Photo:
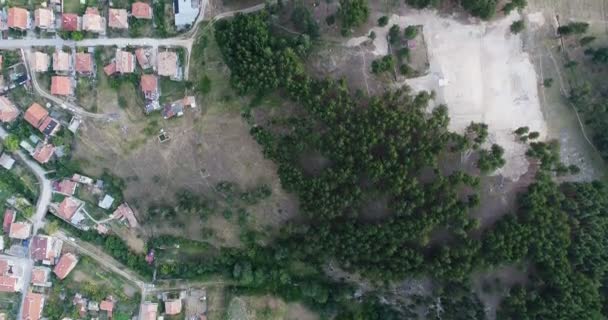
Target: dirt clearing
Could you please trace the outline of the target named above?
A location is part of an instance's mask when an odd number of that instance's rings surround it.
[[[460,132],[473,121],[488,123],[490,133],[489,142],[498,144],[505,148],[506,165],[496,173],[504,176],[512,180],[516,180],[527,171],[528,163],[524,156],[527,147],[517,142],[511,132],[519,126],[529,126],[531,131],[537,131],[544,137],[547,129],[540,106],[538,95],[538,80],[529,56],[523,50],[521,37],[510,34],[509,28],[511,23],[520,18],[517,13],[493,22],[471,24],[462,22],[454,17],[438,16],[435,11],[403,9],[399,15],[392,15],[386,28],[376,27],[372,29],[376,34],[373,53],[379,56],[386,54],[388,50],[386,35],[391,25],[396,24],[403,28],[409,25],[422,25],[430,62],[430,73],[426,76],[408,80],[397,85],[407,84],[418,90],[434,90],[437,94],[436,104],[447,104],[451,120],[450,130]],[[358,45],[364,39],[355,38],[348,40],[347,45]]]

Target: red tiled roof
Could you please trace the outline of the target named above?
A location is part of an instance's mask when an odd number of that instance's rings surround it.
[[[18,116],[19,114],[19,110],[15,106],[8,98],[4,96],[0,96],[0,121],[3,122],[11,122],[15,120]],[[0,60],[0,65],[1,63],[1,58]]]
[[[21,8],[17,7],[13,7],[8,9],[8,26],[11,28],[22,29],[26,29],[28,25],[29,13],[26,9]]]
[[[0,274],[2,274],[2,275],[7,273],[9,269],[9,265],[7,260],[4,259],[0,259]]]
[[[110,313],[114,310],[113,309],[114,304],[112,301],[106,300],[102,300],[99,306],[100,310],[106,311]]]
[[[49,114],[47,110],[37,103],[33,103],[26,111],[24,117],[25,120],[29,123],[36,128],[40,127],[43,121],[47,118]]]
[[[76,54],[75,70],[80,73],[89,73],[93,72],[93,64],[92,53],[87,53],[81,52]]]
[[[45,8],[39,8],[34,11],[34,14],[35,26],[40,28],[43,29],[49,28],[53,26],[55,22],[55,18],[54,13],[51,9]]]
[[[174,299],[176,300],[171,300],[165,301],[165,313],[168,315],[175,315],[180,313],[182,308],[182,304],[180,299]]]
[[[140,319],[143,320],[156,320],[157,318],[157,312],[158,304],[154,303],[147,302],[141,305],[141,312]]]
[[[141,88],[144,93],[149,92],[153,92],[157,91],[157,78],[155,75],[145,74],[141,76],[140,82]]]
[[[43,269],[39,268],[34,268],[32,271],[31,279],[31,283],[34,284],[44,284],[46,281],[47,283],[47,274]]]
[[[57,276],[59,279],[63,279],[73,270],[76,265],[78,261],[78,259],[71,253],[67,253],[63,255],[62,255],[59,261],[55,267],[53,271]]]
[[[9,235],[10,238],[21,239],[26,239],[30,236],[31,232],[31,224],[26,222],[15,222],[11,224]]]
[[[36,148],[33,155],[33,158],[42,164],[48,162],[53,155],[55,150],[55,147],[51,144],[39,144]]]
[[[59,216],[67,220],[70,220],[79,208],[81,204],[80,202],[71,197],[66,197],[60,204],[58,208],[58,212]]]
[[[47,253],[47,248],[49,240],[48,236],[43,236],[38,235],[34,236],[31,242],[30,249],[31,256],[34,260],[39,261],[45,260],[48,258]]]
[[[78,15],[73,13],[63,13],[62,16],[62,30],[67,31],[77,31],[78,29]]]
[[[153,14],[152,13],[152,7],[147,3],[137,1],[139,2],[134,2],[132,5],[131,12],[133,16],[133,17],[143,19],[152,19]]]
[[[65,194],[70,196],[73,195],[77,186],[77,183],[68,179],[63,179],[62,181],[56,184],[56,191],[60,193]]]
[[[134,214],[133,210],[131,209],[127,203],[124,203],[117,207],[113,214],[114,218],[119,219],[121,219],[126,218],[129,224],[132,228],[137,226],[137,221]]]
[[[8,275],[4,275],[0,276],[0,292],[15,292],[17,281],[18,280],[16,277]]]
[[[40,320],[44,302],[44,296],[41,294],[30,292],[28,292],[26,296],[23,304],[22,313],[22,319],[27,320]]]
[[[3,225],[3,229],[5,233],[8,233],[10,231],[10,227],[13,222],[15,218],[15,213],[13,210],[9,209],[8,209],[4,212]]]
[[[71,82],[69,77],[65,76],[53,76],[51,79],[51,94],[56,95],[60,95],[64,96],[71,95],[72,92],[71,87]]]
[[[109,16],[108,26],[111,28],[123,29],[127,29],[129,25],[128,22],[128,14],[126,10],[127,9],[122,9],[110,8],[108,11],[108,18]]]
[[[151,67],[150,62],[147,56],[146,55],[146,50],[142,48],[138,48],[135,52],[136,58],[139,64],[142,69],[146,69],[150,67]]]
[[[113,74],[116,73],[116,64],[117,63],[113,62],[104,67],[104,69],[103,69],[105,74],[108,75],[108,76]]]
[[[103,24],[103,20],[99,13],[98,9],[93,7],[88,7],[85,12],[82,18],[82,29],[88,31],[97,32],[101,32],[104,28]]]

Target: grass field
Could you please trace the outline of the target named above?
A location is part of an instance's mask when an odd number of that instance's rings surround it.
[[[63,3],[63,8],[64,12],[69,13],[75,13],[79,14],[82,13],[81,7],[80,0],[64,0]]]

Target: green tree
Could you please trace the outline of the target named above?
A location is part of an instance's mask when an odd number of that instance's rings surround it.
[[[339,2],[340,6],[339,13],[341,24],[343,34],[347,34],[350,28],[358,26],[367,21],[369,14],[369,9],[368,5],[367,0],[340,0]]]
[[[14,152],[18,150],[19,146],[19,141],[18,137],[12,134],[9,134],[4,140],[3,146],[10,152]]]
[[[400,41],[400,27],[394,23],[389,30],[388,37],[390,43],[394,45]]]
[[[511,33],[516,34],[517,34],[524,30],[525,28],[525,24],[523,20],[518,20],[516,21],[515,21],[511,24],[510,29]]]
[[[383,16],[379,18],[377,22],[380,27],[383,27],[387,25],[389,20],[387,16]]]
[[[418,28],[415,26],[411,25],[407,27],[406,27],[404,31],[404,35],[406,39],[410,40],[416,38],[416,37],[418,34]]]

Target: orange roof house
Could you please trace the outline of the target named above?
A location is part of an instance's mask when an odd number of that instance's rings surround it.
[[[116,64],[115,62],[111,62],[111,63],[107,65],[103,68],[104,72],[107,76],[109,76],[115,73],[116,73]]]
[[[150,100],[154,100],[158,98],[158,87],[157,78],[155,75],[145,74],[141,76],[140,83],[141,89],[144,94],[145,98]]]
[[[165,76],[176,77],[178,71],[177,66],[178,68],[178,60],[177,53],[172,51],[164,51],[158,53],[158,74],[161,76]]]
[[[67,96],[72,94],[72,90],[70,78],[66,76],[53,76],[51,79],[51,94],[56,95],[58,95]]]
[[[69,71],[70,67],[70,54],[61,50],[59,50],[54,52],[53,57],[53,69],[54,71],[65,72]]]
[[[85,12],[82,18],[82,30],[89,31],[97,33],[102,33],[105,29],[105,22],[99,13],[98,8],[88,7]]]
[[[40,143],[35,149],[33,155],[32,155],[35,160],[42,164],[46,163],[50,160],[54,153],[55,149],[55,148],[52,144],[44,143]]]
[[[3,223],[3,230],[6,234],[7,233],[10,231],[10,227],[15,220],[15,211],[10,209],[6,209],[4,214]]]
[[[8,27],[13,29],[24,30],[28,29],[30,16],[29,17],[29,12],[25,9],[17,7],[13,7],[8,9]]]
[[[115,62],[116,66],[116,72],[121,73],[133,73],[135,69],[135,56],[130,52],[119,49],[117,49],[116,52]]]
[[[89,53],[80,52],[76,54],[75,70],[79,73],[82,74],[89,74],[93,72],[93,60],[92,55],[93,54]]]
[[[75,198],[71,197],[67,197],[63,199],[63,200],[59,205],[57,210],[57,214],[62,218],[66,220],[71,220],[74,215],[78,210],[81,207],[82,203],[81,201]]]
[[[121,29],[127,29],[129,25],[128,22],[128,14],[126,9],[122,9],[110,8],[108,12],[108,25],[110,28]]]
[[[124,204],[119,205],[115,211],[114,211],[112,216],[116,219],[120,219],[121,220],[126,219],[132,228],[137,227],[138,223],[135,217],[135,215],[133,211],[127,203],[122,203]]]
[[[33,71],[38,72],[47,72],[49,67],[50,61],[49,55],[45,53],[37,51],[33,53],[33,55],[31,59]]]
[[[151,53],[150,51],[143,48],[137,48],[135,52],[136,57],[137,61],[142,69],[147,69],[152,67],[149,57]]]
[[[38,293],[28,292],[25,297],[22,308],[22,320],[39,320],[41,317],[45,299],[43,295]]]
[[[182,307],[182,303],[180,299],[175,299],[173,300],[169,300],[165,301],[165,313],[168,315],[176,315],[180,313],[181,313]]]
[[[71,13],[63,13],[62,16],[62,30],[65,31],[77,31],[79,28],[79,18],[77,14]]]
[[[41,286],[46,287],[50,286],[49,277],[50,273],[50,269],[46,267],[42,267],[38,266],[32,268],[31,281],[32,285],[37,286]]]
[[[63,180],[59,182],[55,182],[53,185],[53,188],[55,192],[69,196],[71,196],[75,193],[77,185],[79,185],[77,183],[71,180],[67,179],[63,179]]]
[[[22,240],[26,239],[30,237],[32,225],[30,223],[24,222],[15,222],[11,224],[9,235],[10,238],[18,239]]]
[[[19,109],[6,97],[4,96],[0,96],[0,122],[10,122],[15,121],[19,114]]]
[[[45,8],[39,8],[34,11],[35,28],[36,27],[42,29],[49,29],[54,28],[55,22],[55,18],[54,13],[51,9]]]
[[[38,103],[33,103],[26,111],[24,117],[25,120],[34,127],[38,128],[42,125],[44,121],[49,115],[48,111]]]
[[[152,19],[153,15],[152,11],[152,7],[148,3],[137,1],[132,4],[131,13],[133,17],[140,19]]]
[[[77,257],[74,254],[70,253],[64,253],[66,254],[62,255],[59,261],[55,267],[53,271],[57,276],[60,279],[65,279],[70,272],[74,269],[78,261]]]
[[[141,303],[140,314],[140,319],[143,320],[156,320],[157,318],[157,312],[158,304],[156,303],[146,302],[142,304]]]
[[[99,306],[99,309],[107,312],[109,317],[111,317],[113,310],[114,305],[113,301],[106,299],[107,300],[102,300]]]

